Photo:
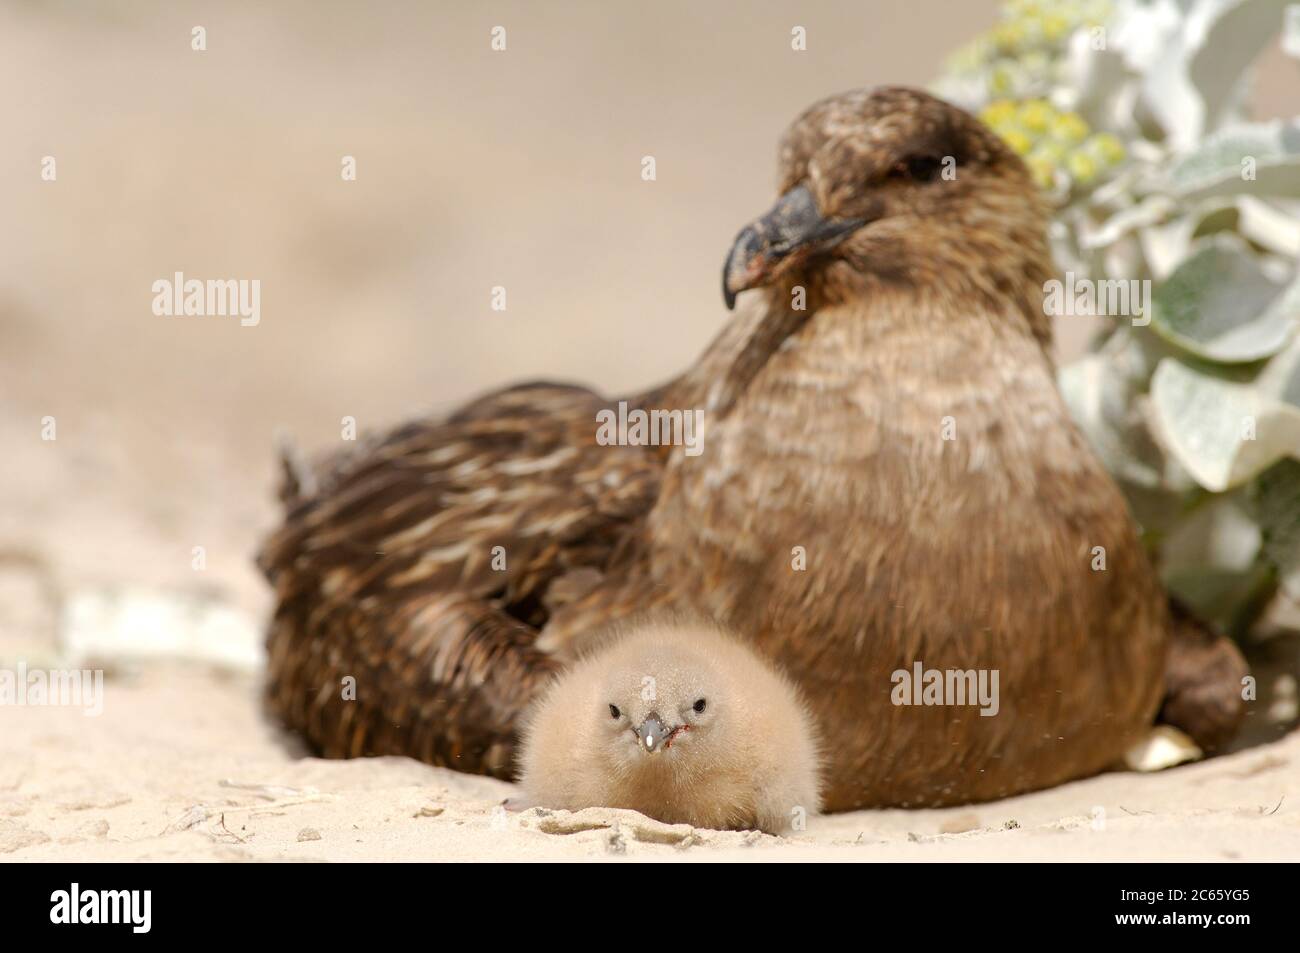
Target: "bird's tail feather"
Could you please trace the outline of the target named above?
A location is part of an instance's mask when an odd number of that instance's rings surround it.
[[[287,509],[291,509],[305,498],[315,495],[317,488],[317,482],[314,470],[310,463],[301,452],[289,434],[282,432],[276,435],[276,452],[281,471],[281,479],[278,491],[278,497]]]
[[[1166,691],[1158,720],[1183,730],[1204,750],[1211,751],[1222,747],[1235,735],[1245,714],[1245,703],[1242,696],[1243,682],[1249,671],[1245,658],[1231,639],[1212,631],[1175,603],[1171,602],[1172,625],[1166,664]]]

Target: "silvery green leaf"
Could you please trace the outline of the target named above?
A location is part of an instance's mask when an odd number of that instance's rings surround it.
[[[1131,143],[1140,143],[1144,140],[1129,138],[1141,133],[1141,125],[1136,119],[1143,93],[1143,81],[1140,76],[1121,85],[1108,100],[1098,105],[1094,111],[1098,115],[1092,124],[1097,128],[1109,130],[1122,136]]]
[[[1174,193],[1189,199],[1218,194],[1250,193],[1259,196],[1271,195],[1300,196],[1300,123],[1274,121],[1227,128],[1210,136],[1175,162],[1169,172],[1167,185]]]
[[[1127,281],[1129,276],[1140,276],[1149,273],[1149,268],[1144,255],[1142,246],[1137,236],[1128,235],[1100,249],[1103,265],[1102,276],[1126,276],[1116,280]],[[1126,314],[1135,312],[1126,310]]]
[[[1252,362],[1280,352],[1294,334],[1300,314],[1300,282],[1279,285],[1266,274],[1257,257],[1235,236],[1223,235],[1201,245],[1155,291],[1152,302],[1152,328],[1162,336],[1199,357],[1222,363]]]
[[[1121,5],[1113,19],[1110,40],[1123,57],[1128,68],[1140,76],[1140,103],[1134,103],[1133,112],[1147,112],[1157,122],[1171,142],[1179,149],[1190,147],[1200,136],[1204,127],[1205,105],[1189,74],[1189,62],[1196,49],[1195,43],[1186,33],[1187,14],[1175,0],[1157,0],[1151,3],[1129,3]],[[1208,0],[1213,4],[1222,0]]]
[[[1300,218],[1273,204],[1250,195],[1240,195],[1236,197],[1236,206],[1240,214],[1238,228],[1243,236],[1275,253],[1292,258],[1300,258]]]
[[[1225,197],[1213,197],[1196,202],[1183,201],[1175,206],[1183,213],[1176,217],[1171,217],[1162,224],[1154,224],[1145,227],[1138,233],[1152,279],[1162,282],[1168,279],[1187,256],[1197,235],[1225,228],[1236,228],[1239,215],[1232,199]]]
[[[1258,374],[1255,378],[1254,385],[1264,393],[1276,399],[1300,408],[1300,335],[1296,335],[1284,350],[1272,358]]]
[[[1162,580],[1170,594],[1196,617],[1218,628],[1237,632],[1253,614],[1249,608],[1262,590],[1269,587],[1271,570],[1262,561],[1243,571],[1231,571],[1204,569],[1162,573]]]
[[[1121,88],[1132,80],[1121,55],[1111,48],[1095,49],[1090,30],[1078,30],[1070,38],[1063,66],[1063,81],[1053,95],[1053,102],[1061,111],[1077,111],[1094,127],[1100,125],[1115,132],[1115,126],[1105,120],[1112,115],[1114,102]],[[1121,118],[1131,123],[1131,112]]]
[[[1151,64],[1176,45],[1181,45],[1182,27],[1184,14],[1175,0],[1121,0],[1111,20],[1110,43],[1121,53],[1128,68],[1135,72],[1144,72]]]
[[[1165,486],[1151,488],[1125,483],[1123,488],[1130,510],[1139,526],[1145,541],[1158,551],[1158,543],[1177,527],[1185,519],[1187,507],[1187,492],[1175,490]],[[1193,492],[1201,492],[1189,478],[1187,482]]]
[[[1188,66],[1190,78],[1206,106],[1202,130],[1214,129],[1232,112],[1241,95],[1244,72],[1281,28],[1284,10],[1290,0],[1202,0],[1191,8],[1185,26],[1185,35],[1191,38],[1194,50]]]
[[[1139,359],[1142,355],[1116,351],[1112,344],[1103,352],[1087,355],[1061,368],[1058,373],[1058,385],[1074,419],[1110,472],[1121,479],[1138,486],[1154,488],[1161,484],[1161,452],[1151,441],[1133,397],[1143,375],[1132,374],[1131,357]]]
[[[1193,234],[1193,240],[1199,240],[1223,232],[1235,233],[1238,228],[1240,213],[1234,201],[1221,197],[1217,197],[1200,203],[1195,216],[1197,220],[1196,228]],[[1228,235],[1229,240],[1236,239],[1237,235]],[[1240,247],[1245,248],[1243,242]]]
[[[1129,143],[1129,149],[1134,159],[1150,164],[1164,164],[1169,157],[1169,150],[1158,143],[1143,139],[1139,139]]]
[[[1086,226],[1080,230],[1080,244],[1085,250],[1109,245],[1135,230],[1146,228],[1162,223],[1174,212],[1177,206],[1172,199],[1164,195],[1154,195],[1118,211],[1096,227]]]
[[[1125,4],[1116,19],[1115,41],[1130,68],[1142,73],[1142,105],[1151,113],[1176,148],[1187,149],[1234,113],[1241,98],[1243,73],[1279,28],[1286,0],[1199,0],[1193,3],[1157,0],[1149,4]]]
[[[1292,3],[1285,9],[1282,44],[1284,52],[1293,57],[1300,59],[1300,4]]]
[[[1289,459],[1279,462],[1261,474],[1254,484],[1252,497],[1263,534],[1263,550],[1266,557],[1278,571],[1280,583],[1292,598],[1300,599],[1300,461]]]
[[[1145,228],[1138,234],[1153,280],[1165,281],[1187,256],[1198,221],[1193,215],[1186,214],[1161,225],[1153,225]]]
[[[1146,192],[1140,186],[1147,173],[1136,161],[1122,167],[1109,178],[1099,183],[1089,196],[1089,203],[1108,209],[1113,212],[1132,204],[1136,194]],[[1132,149],[1131,158],[1137,159],[1137,149]],[[1134,140],[1130,145],[1135,144],[1139,140]]]
[[[1255,631],[1267,637],[1282,634],[1289,636],[1300,635],[1300,597],[1292,597],[1285,588],[1279,586],[1261,610],[1255,624]]]
[[[1261,549],[1263,532],[1257,523],[1251,505],[1240,490],[1211,498],[1208,502],[1196,508],[1169,533],[1162,544],[1161,567],[1168,573],[1189,573],[1206,570],[1226,572],[1246,572],[1252,567]]]
[[[1254,385],[1239,383],[1192,368],[1177,359],[1166,358],[1157,365],[1150,387],[1150,403],[1157,437],[1204,489],[1217,493],[1247,481],[1282,458],[1300,456],[1300,409],[1276,399]]]
[[[1186,52],[1179,48],[1175,53],[1151,66],[1142,79],[1142,104],[1164,131],[1169,141],[1178,149],[1184,149],[1196,142],[1202,132],[1205,108],[1195,88],[1187,77],[1185,61]]]

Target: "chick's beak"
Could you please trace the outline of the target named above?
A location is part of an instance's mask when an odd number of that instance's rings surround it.
[[[661,748],[669,732],[657,713],[652,712],[645,719],[637,730],[639,742],[647,753],[653,753]]]
[[[728,309],[733,309],[738,292],[765,284],[780,263],[795,254],[829,248],[865,223],[863,219],[830,219],[823,217],[812,194],[806,186],[800,185],[783,195],[769,212],[744,228],[738,235],[724,265],[723,276],[724,300]]]

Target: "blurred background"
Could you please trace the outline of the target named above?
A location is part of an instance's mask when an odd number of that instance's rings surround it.
[[[577,379],[609,392],[637,390],[686,366],[726,320],[718,289],[720,265],[734,233],[773,198],[775,142],[787,123],[814,100],[847,88],[884,83],[929,84],[951,51],[996,20],[994,0],[865,0],[614,3],[84,3],[10,1],[0,5],[0,201],[8,226],[0,237],[0,605],[9,632],[47,631],[69,599],[91,605],[90,627],[108,631],[122,584],[185,591],[203,602],[195,611],[237,610],[239,635],[255,653],[267,595],[250,559],[261,535],[275,523],[273,439],[282,430],[313,451],[337,445],[344,415],[374,429],[522,377]],[[180,270],[188,277],[261,280],[261,324],[243,328],[235,318],[155,316],[151,284]],[[1283,114],[1295,90],[1293,69],[1273,50],[1261,65],[1257,113]],[[1088,328],[1076,319],[1060,333],[1064,353],[1078,353]],[[490,309],[492,287],[507,288],[507,311]],[[791,50],[793,26],[806,28],[807,51]],[[507,50],[491,50],[491,29],[505,26]],[[641,180],[641,158],[655,157],[657,180]],[[341,179],[342,157],[356,157],[356,181]],[[44,156],[57,160],[57,181],[41,179]],[[191,50],[193,27],[206,29],[206,51]],[[57,440],[42,440],[44,417],[55,418]]]
[[[123,583],[189,589],[256,617],[268,602],[250,555],[277,517],[272,441],[283,429],[308,449],[337,445],[344,415],[365,431],[523,377],[575,378],[611,392],[637,389],[684,368],[727,319],[718,288],[721,263],[735,232],[773,198],[776,137],[813,100],[860,84],[928,82],[949,50],[989,20],[993,2],[736,2],[708,3],[121,3],[8,2],[0,6],[1,205],[9,224],[0,238],[0,550],[8,554],[9,613],[47,613],[52,601]],[[152,283],[179,270],[188,277],[261,279],[261,324],[242,328],[237,318],[154,316]],[[807,52],[790,49],[794,25],[807,28]],[[492,287],[507,288],[507,311],[491,310]],[[655,156],[657,181],[641,180],[641,158]],[[41,180],[42,157],[57,159],[57,181]],[[192,27],[205,27],[207,51],[191,50]],[[491,29],[505,26],[507,50],[491,50]],[[43,417],[55,417],[57,440],[41,440]],[[356,181],[340,177],[345,155],[356,157]],[[193,547],[204,546],[206,570],[193,570]]]

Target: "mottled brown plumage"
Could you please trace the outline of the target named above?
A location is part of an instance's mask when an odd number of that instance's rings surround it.
[[[276,711],[328,755],[404,753],[457,768],[509,776],[518,715],[544,683],[614,619],[662,607],[704,614],[751,639],[798,682],[820,723],[828,764],[826,806],[935,805],[1003,796],[1103,770],[1150,725],[1162,698],[1170,616],[1121,494],[1071,421],[1055,386],[1041,289],[1052,273],[1043,209],[1023,165],[978,121],[926,94],[900,88],[844,94],[814,106],[794,123],[781,146],[781,202],[738,238],[724,276],[726,294],[760,287],[691,371],[632,405],[706,409],[703,454],[596,444],[596,411],[608,403],[582,389],[536,383],[482,398],[447,421],[416,423],[289,486],[290,513],[261,556],[280,601],[270,636],[270,695]],[[893,706],[891,673],[920,661],[928,669],[998,669],[1000,714],[982,718],[974,707]],[[340,679],[355,675],[357,701],[340,700]],[[492,569],[492,547],[505,547],[506,569]],[[1095,547],[1105,547],[1106,570],[1091,568]],[[1219,726],[1239,716],[1239,709],[1213,716]]]
[[[269,637],[270,698],[275,709],[327,755],[408,754],[430,762],[508,776],[518,715],[559,663],[534,647],[537,628],[555,611],[593,586],[620,577],[621,554],[658,494],[661,463],[640,449],[596,445],[594,415],[601,403],[585,389],[549,384],[518,386],[472,403],[446,421],[413,423],[320,467],[320,473],[289,479],[289,515],[259,556],[279,600]],[[356,700],[343,698],[343,678],[355,678]],[[298,499],[291,488],[315,482],[315,494]]]

